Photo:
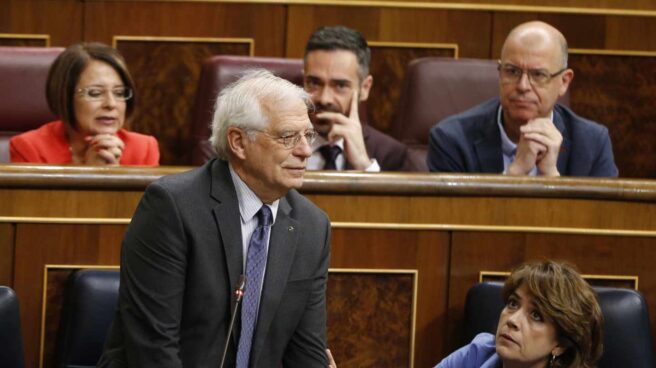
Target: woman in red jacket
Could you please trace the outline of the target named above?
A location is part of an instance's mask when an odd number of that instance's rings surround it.
[[[11,162],[92,165],[146,165],[155,166],[159,164],[159,149],[155,137],[126,131],[123,127],[126,119],[130,117],[134,109],[134,84],[123,59],[117,50],[101,43],[80,43],[68,47],[55,61],[50,69],[46,86],[47,101],[52,111],[59,116],[60,120],[47,123],[39,128],[13,137],[10,141]]]

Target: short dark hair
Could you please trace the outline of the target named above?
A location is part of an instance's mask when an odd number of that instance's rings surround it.
[[[306,45],[304,57],[306,58],[309,52],[317,50],[323,50],[327,51],[338,50],[345,50],[353,52],[357,59],[359,67],[359,76],[361,81],[369,75],[369,66],[371,59],[371,51],[366,40],[362,34],[357,31],[344,26],[339,25],[337,26],[325,26],[318,29],[311,35]]]
[[[555,324],[559,340],[567,343],[567,349],[562,355],[556,358],[553,364],[553,368],[568,368],[572,367],[587,368],[595,367],[603,352],[603,316],[596,295],[589,284],[584,280],[573,266],[564,262],[550,261],[543,261],[524,264],[514,270],[505,283],[503,290],[503,297],[506,305],[512,293],[523,285],[525,285],[537,308],[546,318]]]
[[[130,117],[134,109],[135,99],[134,83],[123,58],[117,50],[105,44],[93,42],[95,43],[78,43],[70,46],[56,58],[49,71],[46,84],[46,96],[49,107],[64,123],[76,129],[76,124],[73,100],[76,93],[75,89],[83,71],[92,60],[96,60],[104,62],[111,66],[119,75],[124,85],[133,91],[133,96],[126,101],[126,119]]]

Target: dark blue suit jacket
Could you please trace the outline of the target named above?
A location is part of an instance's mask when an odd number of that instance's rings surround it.
[[[498,99],[493,99],[464,112],[447,118],[436,125],[430,131],[427,163],[430,171],[439,172],[488,173],[502,173],[504,169],[500,133],[497,121],[497,113],[500,103]],[[599,124],[580,117],[564,106],[556,105],[554,109],[554,124],[563,136],[563,140],[557,162],[557,167],[561,175],[574,176],[615,177],[619,174],[614,161],[612,147],[607,128]]]

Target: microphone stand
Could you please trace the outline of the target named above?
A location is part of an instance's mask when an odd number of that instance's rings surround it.
[[[230,321],[223,352],[219,368],[223,368],[225,361],[227,353],[228,348],[230,341],[237,312],[240,303],[244,294],[244,290],[246,281],[245,275],[240,275],[238,282],[234,291],[235,299],[233,305],[233,309]]]

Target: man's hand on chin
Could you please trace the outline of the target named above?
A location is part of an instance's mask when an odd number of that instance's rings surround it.
[[[343,138],[344,140],[344,156],[347,162],[356,170],[366,170],[371,164],[371,160],[367,153],[364,141],[361,123],[359,119],[358,108],[358,93],[357,89],[352,96],[349,115],[347,116],[337,112],[321,112],[316,114],[316,119],[332,121],[332,127],[325,137],[331,143]]]

